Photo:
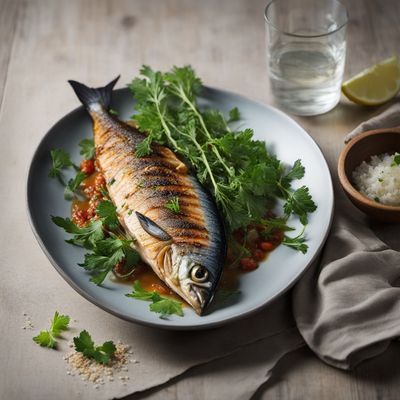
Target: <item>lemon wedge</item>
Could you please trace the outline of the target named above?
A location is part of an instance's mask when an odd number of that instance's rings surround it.
[[[397,56],[393,56],[363,71],[349,80],[343,83],[342,87],[342,91],[346,97],[357,104],[374,106],[382,104],[391,99],[400,91],[400,64]]]

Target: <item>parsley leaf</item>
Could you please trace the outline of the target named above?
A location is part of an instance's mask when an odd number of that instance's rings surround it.
[[[75,351],[80,352],[85,356],[93,359],[97,362],[103,364],[108,364],[113,356],[116,350],[115,344],[111,341],[104,342],[101,346],[96,346],[93,341],[89,333],[85,330],[80,332],[79,337],[74,337],[73,339],[75,346]]]
[[[229,118],[228,123],[235,122],[235,121],[239,121],[241,117],[240,114],[239,110],[236,106],[229,111]]]
[[[125,267],[131,269],[136,266],[140,259],[139,254],[131,246],[132,241],[120,239],[112,233],[111,236],[105,239],[96,242],[92,253],[85,254],[84,262],[78,265],[91,273],[92,277],[90,281],[98,285],[102,283],[110,271],[119,263],[124,260],[125,262]]]
[[[115,110],[111,108],[110,107],[109,112],[110,114],[114,116],[118,116],[119,115],[118,111]]]
[[[140,282],[136,280],[134,283],[132,293],[126,294],[126,297],[129,297],[145,301],[151,301],[152,303],[149,307],[150,311],[160,314],[160,318],[164,319],[173,314],[180,316],[184,316],[183,315],[182,303],[178,302],[178,301],[161,296],[160,294],[154,291],[148,291],[142,288]]]
[[[52,221],[58,226],[64,229],[66,232],[74,235],[72,239],[66,241],[69,243],[83,247],[88,249],[92,249],[95,245],[96,242],[104,238],[104,234],[101,220],[94,220],[89,223],[86,227],[81,228],[76,225],[68,218],[56,217],[58,216],[52,216]]]
[[[111,230],[116,229],[119,227],[119,222],[116,210],[117,210],[115,206],[111,201],[107,200],[102,200],[98,205],[96,209],[96,211],[97,215],[101,218],[102,222],[111,229]]]
[[[282,244],[286,246],[299,251],[303,253],[304,254],[308,251],[308,247],[305,242],[306,240],[304,236],[305,231],[305,227],[304,225],[302,230],[297,236],[292,238],[285,235]]]
[[[296,213],[300,218],[300,222],[305,226],[308,222],[307,214],[316,210],[316,206],[309,193],[309,189],[305,186],[303,186],[293,192],[289,193],[285,204],[284,205],[284,210],[287,215],[289,215],[292,213]]]
[[[151,146],[150,146],[152,139],[151,135],[149,135],[139,143],[136,146],[135,155],[140,158],[150,154],[151,152]]]
[[[178,198],[177,196],[172,198],[167,202],[166,202],[164,206],[172,212],[176,214],[180,213],[181,209],[180,210],[179,197]]]
[[[314,209],[310,203],[312,197],[308,194],[307,202],[302,193],[291,190],[291,182],[295,179],[300,179],[304,174],[304,168],[298,159],[288,172],[279,160],[267,150],[264,142],[254,140],[252,130],[232,131],[229,126],[230,122],[237,121],[240,117],[239,109],[233,107],[227,120],[219,110],[211,109],[201,111],[196,100],[202,87],[201,81],[190,66],[175,67],[166,74],[144,65],[140,72],[143,77],[134,79],[129,86],[136,100],[135,105],[136,112],[133,118],[139,130],[149,135],[136,147],[136,155],[140,157],[150,154],[152,140],[168,146],[191,164],[200,182],[209,188],[224,219],[228,233],[252,223],[258,223],[279,197],[290,203],[286,207],[287,217],[298,212],[303,224],[307,221],[308,210]]]
[[[86,176],[85,172],[81,171],[80,171],[76,174],[75,178],[69,180],[64,190],[64,196],[65,200],[71,200],[75,197],[75,193],[79,187],[80,185],[86,177]]]
[[[162,299],[156,302],[153,302],[149,307],[152,312],[158,313],[160,314],[160,318],[164,319],[168,316],[174,314],[179,316],[183,316],[182,304],[181,303],[171,299],[166,298],[162,298]]]
[[[56,311],[54,315],[53,319],[51,323],[50,330],[42,331],[32,339],[42,347],[56,348],[57,343],[56,338],[61,336],[62,331],[67,330],[70,321],[70,317],[66,315],[61,315]]]
[[[286,174],[284,178],[288,183],[295,179],[302,179],[305,173],[305,169],[303,165],[301,164],[301,160],[299,159],[294,162],[293,166],[290,171]]]
[[[400,154],[398,153],[397,152],[394,156],[393,161],[391,165],[391,166],[395,166],[400,165]]]
[[[133,289],[132,293],[126,294],[126,297],[129,297],[134,298],[139,300],[157,302],[161,300],[161,297],[159,293],[154,291],[151,292],[146,290],[141,286],[140,281],[136,280],[133,285]]]
[[[80,153],[85,159],[89,160],[94,158],[95,156],[95,148],[94,141],[95,140],[86,138],[87,139],[82,139],[79,143],[80,149],[81,147]]]
[[[54,149],[50,151],[50,155],[52,160],[52,166],[48,174],[49,178],[58,178],[63,185],[64,183],[63,178],[61,172],[62,169],[66,168],[73,167],[78,170],[79,168],[73,164],[68,153],[61,149]]]

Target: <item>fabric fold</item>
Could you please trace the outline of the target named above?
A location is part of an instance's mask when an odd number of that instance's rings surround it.
[[[369,225],[369,220],[353,206],[345,196],[341,188],[336,185],[335,190],[336,205],[332,229],[321,255],[319,267],[310,269],[293,290],[293,313],[300,332],[308,346],[324,361],[334,366],[344,369],[352,368],[363,360],[379,354],[385,350],[393,339],[400,336],[400,253],[381,241]],[[362,124],[347,136],[348,140],[366,129],[375,129],[400,125],[400,103],[396,103],[382,114]],[[400,224],[396,230],[396,237],[400,244]],[[383,224],[377,229],[385,229]]]

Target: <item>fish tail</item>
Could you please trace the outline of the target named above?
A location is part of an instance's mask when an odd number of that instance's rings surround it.
[[[120,75],[105,86],[97,88],[90,88],[83,84],[73,80],[68,81],[79,99],[86,108],[90,110],[95,106],[103,106],[107,111],[110,107],[112,92],[113,88],[120,77]]]

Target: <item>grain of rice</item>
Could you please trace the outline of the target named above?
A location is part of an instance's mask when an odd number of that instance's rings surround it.
[[[391,155],[386,153],[375,156],[372,156],[371,159],[368,163],[364,161],[354,170],[352,175],[355,186],[362,194],[374,201],[387,205],[396,206],[400,206],[400,163],[395,162],[395,156],[397,161],[400,155],[398,153]]]

